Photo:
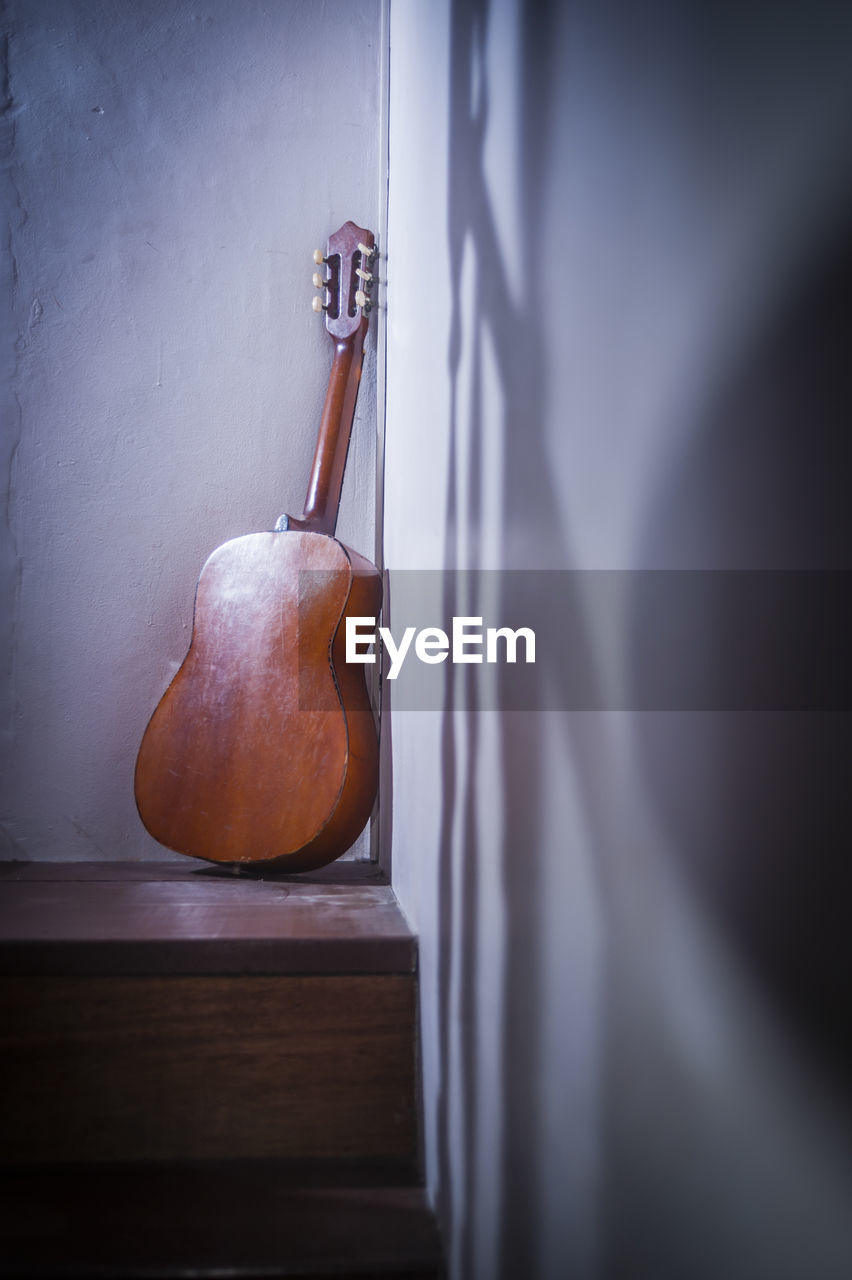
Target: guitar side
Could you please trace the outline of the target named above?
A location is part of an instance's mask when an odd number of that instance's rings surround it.
[[[199,578],[191,643],[187,656],[151,718],[140,747],[135,776],[136,803],[145,826],[162,845],[191,856],[227,863],[265,862],[292,871],[307,870],[333,860],[352,845],[368,819],[377,787],[378,741],[363,670],[346,666],[343,649],[346,615],[377,615],[381,598],[381,577],[373,565],[328,535],[293,531],[247,535],[220,546],[209,558]]]

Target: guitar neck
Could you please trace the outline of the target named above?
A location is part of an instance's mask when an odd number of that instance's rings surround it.
[[[314,254],[315,264],[328,269],[328,275],[316,271],[312,281],[321,294],[314,298],[314,311],[325,312],[325,325],[334,345],[334,354],[303,513],[299,520],[284,514],[275,525],[277,531],[300,530],[333,535],[336,526],[345,466],[362,368],[364,344],[372,302],[369,295],[373,282],[371,267],[376,252],[373,233],[349,221],[329,238],[325,255],[318,248]]]
[[[362,368],[364,343],[367,327],[366,315],[352,334],[344,338],[335,338],[333,361],[318,433],[317,443],[300,527],[322,533],[333,534],[336,526],[344,473]]]

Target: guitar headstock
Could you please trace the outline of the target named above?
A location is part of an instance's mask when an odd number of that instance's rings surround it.
[[[328,239],[325,255],[321,250],[315,250],[314,259],[318,269],[313,276],[314,285],[322,291],[313,301],[314,310],[325,313],[326,329],[335,338],[345,339],[356,333],[361,325],[366,329],[367,317],[371,308],[370,292],[373,282],[372,264],[375,256],[375,239],[372,232],[348,221]]]

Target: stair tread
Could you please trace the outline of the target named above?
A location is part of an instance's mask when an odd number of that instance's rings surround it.
[[[416,940],[385,877],[370,864],[343,863],[303,876],[260,873],[234,875],[225,868],[129,863],[0,863],[0,974],[128,974],[413,972],[416,960]]]
[[[439,1276],[440,1251],[438,1231],[424,1191],[418,1187],[356,1186],[293,1186],[292,1173],[261,1162],[211,1165],[72,1166],[0,1174],[1,1276],[167,1277],[172,1275],[319,1276]]]

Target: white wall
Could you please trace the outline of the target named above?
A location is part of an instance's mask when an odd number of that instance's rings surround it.
[[[385,558],[391,572],[402,568],[735,569],[846,567],[850,540],[849,370],[852,27],[835,6],[552,3],[393,0],[391,22]],[[628,1277],[633,1280],[842,1278],[852,1271],[849,1133],[848,755],[843,716],[566,710],[569,684],[579,672],[589,688],[631,690],[644,621],[628,591],[621,628],[596,631],[593,584],[571,647],[537,669],[537,690],[552,711],[477,711],[468,671],[447,668],[444,709],[391,713],[394,886],[420,934],[423,1063],[428,1177],[446,1233],[453,1277]],[[548,601],[529,598],[530,623],[547,628]]]
[[[161,858],[165,853],[143,832],[131,794],[135,754],[148,717],[187,649],[196,579],[207,554],[231,536],[272,528],[279,513],[300,514],[330,360],[330,341],[311,309],[312,250],[347,218],[379,230],[380,0],[334,0],[321,6],[294,0],[152,0],[13,0],[7,7],[9,108],[4,118],[9,187],[11,333],[6,358],[4,485],[10,499],[2,566],[11,623],[1,654],[12,692],[3,717],[5,856],[30,859]],[[374,553],[375,435],[375,333],[368,353],[338,529],[339,536],[370,556]]]

